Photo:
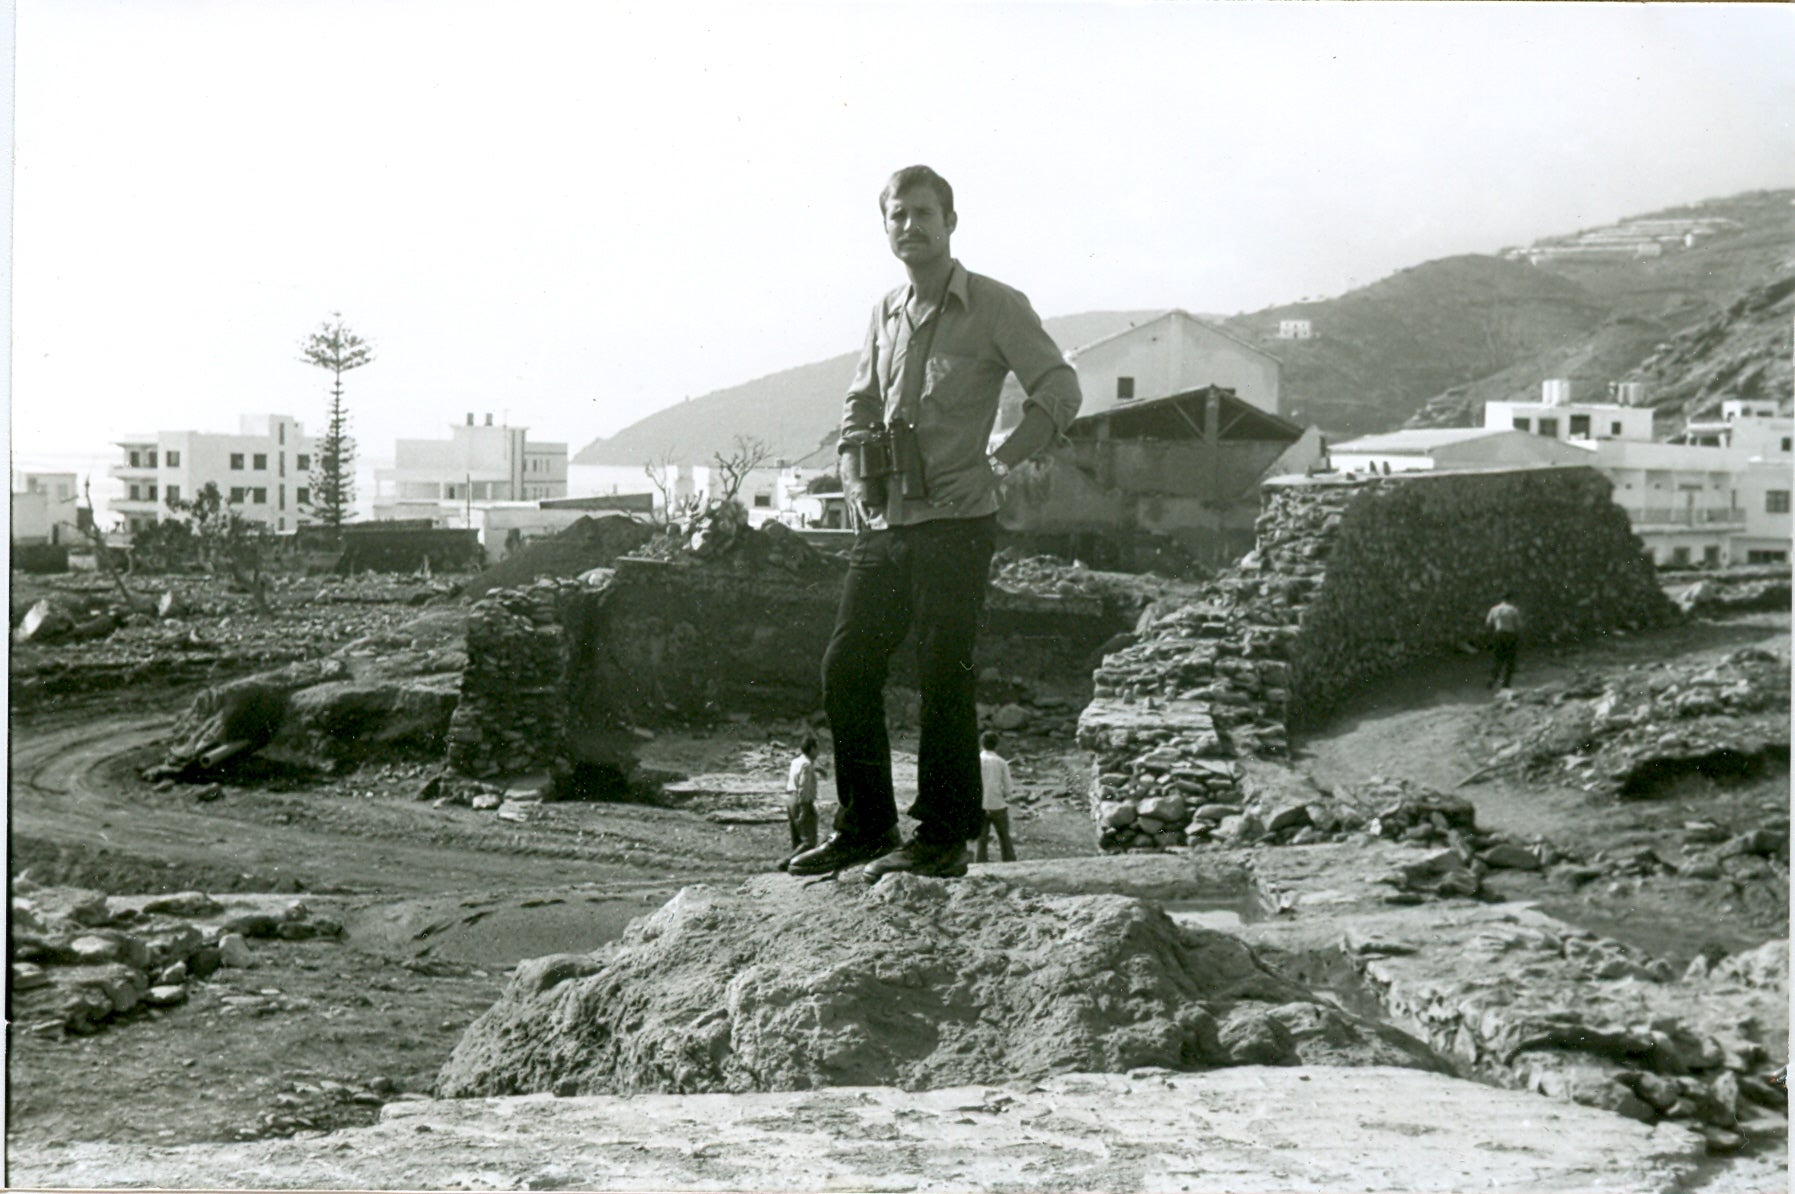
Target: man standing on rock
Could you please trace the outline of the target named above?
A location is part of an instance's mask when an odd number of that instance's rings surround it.
[[[876,305],[841,423],[841,476],[846,497],[862,518],[837,616],[823,664],[824,701],[833,737],[838,805],[831,838],[788,864],[793,875],[826,874],[864,862],[869,883],[895,870],[949,878],[967,872],[965,844],[983,830],[973,655],[993,550],[1000,483],[1010,471],[1055,441],[1082,404],[1077,378],[1022,293],[967,270],[949,252],[957,220],[951,185],[925,165],[894,173],[879,197],[888,243],[910,278]],[[918,823],[909,841],[899,838],[883,693],[890,656],[914,624],[921,701],[916,802],[907,811]],[[1004,378],[1014,372],[1028,396],[1022,421],[995,451],[987,452]]]
[[[1486,613],[1486,625],[1490,632],[1493,658],[1493,666],[1489,687],[1497,690],[1510,687],[1518,655],[1519,638],[1523,623],[1521,612],[1512,602],[1511,595],[1504,592],[1501,600]]]

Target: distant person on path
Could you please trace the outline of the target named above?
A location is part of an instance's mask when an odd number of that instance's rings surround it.
[[[1486,626],[1490,630],[1493,667],[1489,685],[1493,690],[1511,687],[1518,652],[1519,639],[1523,624],[1522,612],[1512,602],[1511,595],[1505,593],[1497,604],[1486,613]]]
[[[1000,738],[994,730],[982,734],[979,760],[982,780],[983,806],[983,828],[978,838],[976,861],[982,863],[988,861],[987,848],[989,836],[994,829],[999,840],[1001,860],[1007,862],[1016,861],[1010,830],[1008,802],[1014,791],[1014,783],[1008,762],[995,752]]]
[[[778,864],[781,871],[787,870],[792,859],[802,852],[817,848],[818,816],[816,805],[817,784],[816,761],[820,743],[814,734],[807,734],[802,742],[800,752],[789,765],[785,804],[791,837],[791,852]]]
[[[876,305],[844,407],[839,447],[844,495],[861,517],[836,621],[823,661],[824,703],[834,741],[838,809],[829,841],[791,860],[793,875],[829,874],[864,862],[869,883],[894,870],[947,878],[966,874],[968,842],[983,828],[973,656],[994,544],[999,487],[1009,472],[1054,442],[1076,415],[1082,400],[1076,375],[1021,292],[964,268],[949,252],[957,221],[952,187],[931,168],[916,165],[894,173],[878,197],[889,247],[909,277]],[[907,812],[918,824],[907,842],[899,834],[883,693],[891,655],[914,624],[920,701],[917,797]],[[988,451],[1005,377],[1013,372],[1027,395],[1021,421],[995,450]]]

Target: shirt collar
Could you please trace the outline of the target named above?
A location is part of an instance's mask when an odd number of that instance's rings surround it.
[[[957,298],[963,309],[969,306],[969,275],[961,263],[954,259],[952,265],[945,293],[949,297]],[[913,292],[913,285],[907,284],[897,294],[897,303],[893,311],[900,312],[907,306]]]

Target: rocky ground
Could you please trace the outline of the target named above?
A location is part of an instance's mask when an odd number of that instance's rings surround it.
[[[363,1147],[388,1159],[378,1185],[630,1184],[778,1185],[780,1136],[768,1129],[732,1169],[649,1150],[660,1166],[483,1171],[456,1143],[433,1168],[409,1145],[428,1125],[441,1146],[468,1139],[453,1118],[414,1120],[471,1023],[501,1003],[523,960],[597,950],[690,883],[731,893],[786,851],[777,795],[800,725],[734,722],[642,738],[640,761],[661,795],[627,804],[541,803],[527,782],[447,794],[422,760],[371,761],[326,777],[262,768],[207,784],[144,779],[200,685],[355,644],[431,643],[418,619],[460,608],[443,582],[311,581],[276,588],[274,619],[195,591],[180,619],[140,618],[91,643],[14,647],[11,794],[15,964],[8,1067],[8,1153],[45,1184],[329,1184],[330,1131],[375,1124]],[[1265,887],[1288,893],[1284,914],[1243,932],[1286,982],[1362,995],[1352,1014],[1390,1022],[1449,1059],[1453,1042],[1427,1036],[1442,984],[1537,984],[1574,1003],[1587,980],[1663,995],[1718,971],[1736,988],[1734,1022],[1755,1017],[1747,1078],[1786,1060],[1787,1017],[1773,1008],[1787,972],[1746,983],[1737,960],[1787,936],[1787,751],[1759,751],[1749,766],[1713,765],[1714,751],[1622,792],[1620,750],[1647,725],[1750,732],[1760,712],[1725,704],[1767,650],[1787,663],[1787,611],[1748,613],[1526,658],[1519,691],[1496,701],[1480,687],[1481,661],[1451,660],[1365,695],[1354,712],[1291,746],[1306,781],[1331,793],[1423,789],[1469,800],[1479,826],[1534,851],[1540,866],[1487,869],[1481,898],[1389,903],[1390,850],[1424,848],[1362,833],[1302,847],[1218,842],[1167,858],[1255,861]],[[1715,1123],[1667,1114],[1681,1094],[1633,1077],[1628,1091],[1664,1102],[1665,1123],[1614,1148],[1608,1176],[1579,1184],[1637,1189],[1669,1178],[1634,1166],[1658,1152],[1727,1189],[1724,1175],[1773,1171],[1785,1138],[1772,1092],[1746,1086],[1732,1136],[1666,1135]],[[1062,738],[1012,740],[1024,791],[1016,815],[1022,866],[1095,854],[1085,795],[1089,757]],[[855,1136],[849,1112],[816,1104],[817,1124],[837,1125],[862,1177],[915,1169],[918,1184],[1045,1183],[1024,1172],[942,1168],[916,1140],[904,1164]],[[1349,1173],[1315,1136],[1313,1154],[1241,1154],[1190,1188],[1266,1186],[1238,1174],[1283,1172],[1282,1188],[1332,1188]],[[1459,1188],[1432,1157],[1466,1156],[1414,1107],[1413,1132],[1377,1136],[1416,1163],[1387,1170],[1384,1188]],[[1091,1170],[1071,1158],[1097,1140],[1124,1141],[1110,1129],[1065,1140],[1038,1159],[1107,1188],[1178,1187],[1154,1162]],[[1592,979],[1554,969],[1601,951],[1567,941],[1605,941],[1641,975]],[[1478,921],[1495,897],[1525,902],[1561,929]],[[1432,932],[1453,947],[1450,974],[1399,950]],[[926,1086],[998,1076],[943,1054]],[[1329,907],[1397,949],[1343,949],[1348,927]],[[1303,1070],[1277,1069],[1272,1098],[1293,1102]],[[1499,1134],[1490,1109],[1483,1156],[1529,1146]],[[651,1142],[684,1112],[668,1105],[669,1120],[614,1132]],[[923,1102],[896,1119],[938,1143],[956,1128],[922,1129]],[[1171,1159],[1179,1149],[1150,1133],[1129,1147]],[[1027,1042],[991,1040],[973,1052],[999,1060]],[[1542,1115],[1621,1117],[1556,1101]],[[1537,1188],[1570,1169],[1529,1169]],[[900,759],[899,786],[915,783],[911,757]],[[1217,1117],[1235,1096],[1212,1084]],[[183,640],[195,662],[169,667]],[[1177,888],[1136,893],[1176,902]],[[1140,1105],[1115,1091],[1096,1102]]]

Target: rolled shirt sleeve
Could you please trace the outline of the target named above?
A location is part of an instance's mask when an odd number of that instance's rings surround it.
[[[844,450],[853,434],[871,431],[882,424],[884,402],[878,379],[879,334],[884,314],[884,302],[880,301],[872,311],[861,355],[845,399],[841,427],[841,439],[837,450]]]
[[[997,347],[1027,395],[1027,401],[1041,407],[1052,418],[1056,432],[1063,434],[1082,406],[1082,396],[1076,373],[1044,328],[1040,319],[1025,296],[1013,292],[1015,301],[1005,307],[994,328]]]

